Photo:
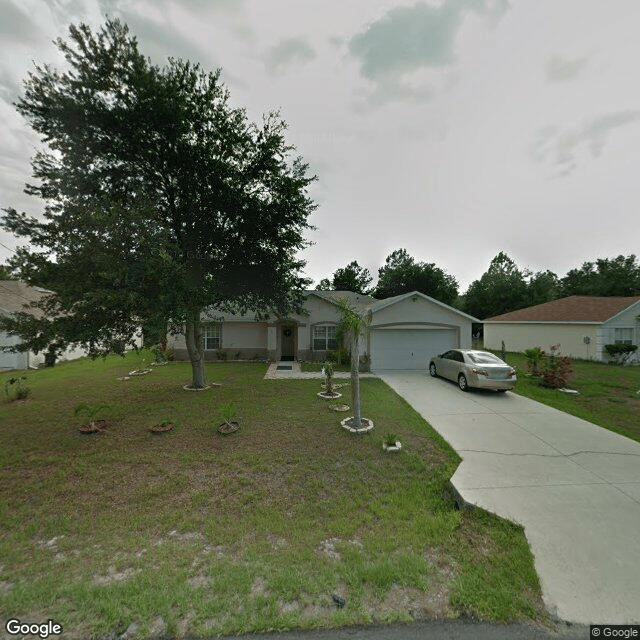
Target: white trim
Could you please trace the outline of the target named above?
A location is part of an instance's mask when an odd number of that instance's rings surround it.
[[[410,297],[419,296],[428,301],[457,314],[477,323],[481,323],[482,321],[448,305],[417,291],[407,293],[397,296],[392,299],[382,300],[376,303],[371,304],[369,308],[372,314],[376,314],[379,311],[387,307],[398,303]]]
[[[553,321],[542,321],[510,320],[493,320],[495,321],[485,320],[482,324],[506,324],[510,325],[521,324],[559,324],[564,325],[568,324],[575,325],[600,325],[610,320],[602,321],[565,321],[561,320]]]
[[[618,316],[629,311],[631,308],[637,305],[640,310],[640,300],[637,301],[633,303],[632,303],[627,307],[623,309],[619,312],[604,321],[608,322],[614,319]]]

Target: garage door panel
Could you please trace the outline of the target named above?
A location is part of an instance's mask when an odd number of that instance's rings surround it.
[[[372,365],[372,370],[427,370],[429,361],[432,357],[452,348],[457,348],[456,331],[451,329],[423,330],[416,329],[406,330],[397,329],[389,330],[383,330],[373,331],[371,339]]]

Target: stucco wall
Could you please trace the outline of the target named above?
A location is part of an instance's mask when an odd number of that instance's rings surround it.
[[[603,345],[615,343],[615,328],[632,329],[632,343],[640,347],[640,302],[636,304],[608,321],[602,324],[598,340],[598,347],[604,361],[609,359]],[[635,353],[629,360],[629,362],[640,362],[640,348]]]
[[[472,321],[453,309],[440,305],[420,296],[410,296],[398,302],[385,307],[375,312],[372,321],[372,328],[397,325],[405,325],[405,328],[455,328],[459,336],[459,348],[472,348]]]
[[[560,344],[560,354],[583,359],[598,359],[597,348],[597,334],[598,324],[537,323],[509,323],[485,322],[484,327],[484,346],[488,349],[499,350],[503,340],[507,351],[521,351],[538,346],[548,352],[551,345]],[[584,337],[589,337],[589,344],[585,344]]]

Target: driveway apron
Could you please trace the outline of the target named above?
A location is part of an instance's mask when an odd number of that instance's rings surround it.
[[[460,455],[462,461],[452,478],[452,483],[465,501],[523,525],[534,556],[545,603],[551,614],[565,621],[587,624],[640,624],[640,444],[583,420],[518,395],[475,390],[464,394],[452,382],[431,378],[425,373],[385,372],[378,375],[432,425]]]

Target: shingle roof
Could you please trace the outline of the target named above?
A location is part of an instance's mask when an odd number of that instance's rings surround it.
[[[41,310],[30,308],[24,308],[31,302],[38,301],[45,295],[50,292],[44,289],[30,286],[23,282],[14,280],[0,280],[0,308],[11,313],[22,312],[28,312],[37,317],[42,315]]]
[[[621,297],[571,296],[553,301],[518,310],[486,319],[485,322],[581,322],[603,322],[611,318],[635,303],[640,302],[640,296]]]

